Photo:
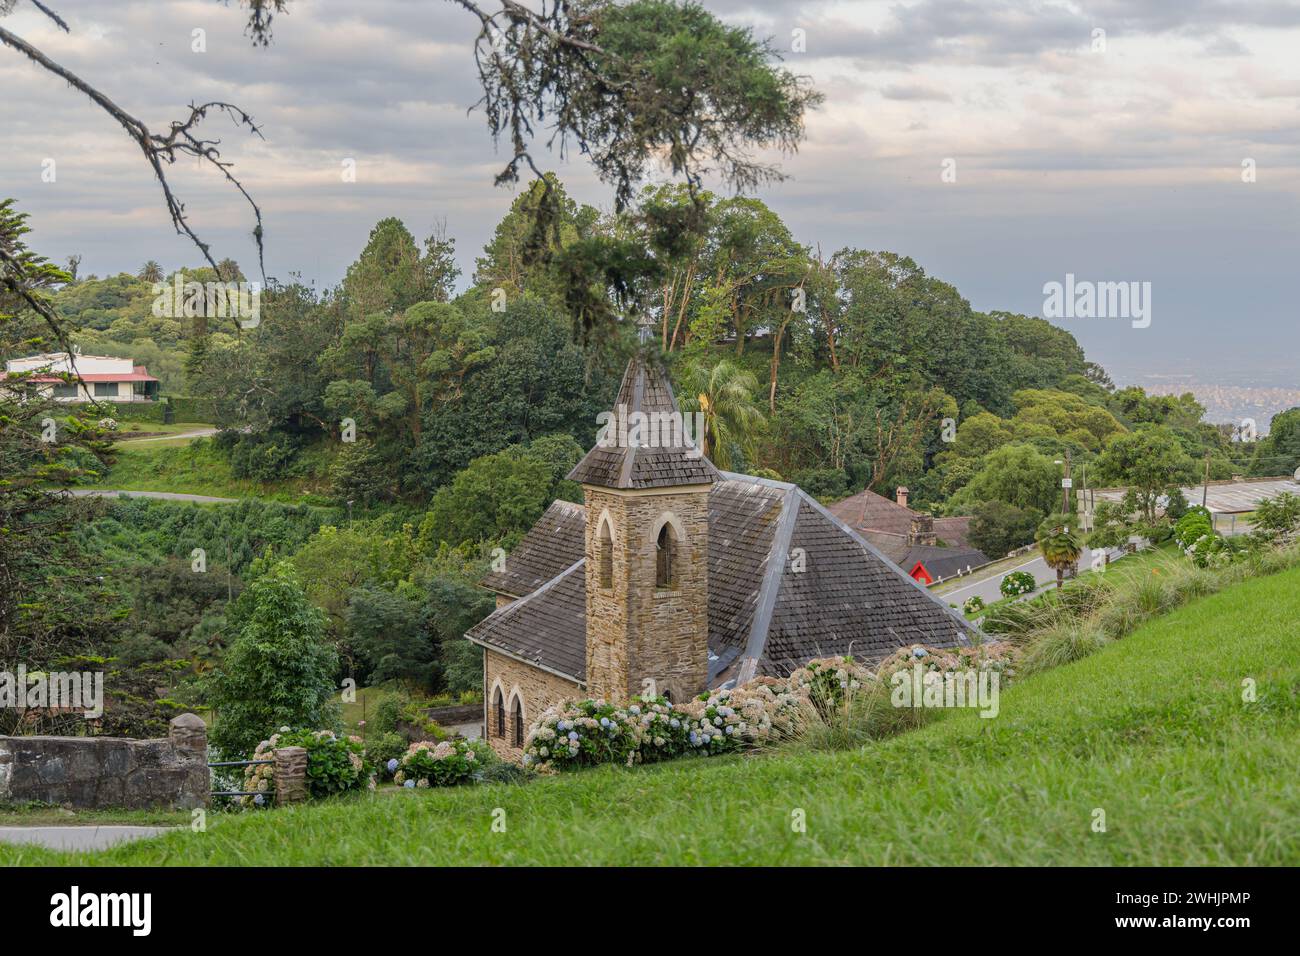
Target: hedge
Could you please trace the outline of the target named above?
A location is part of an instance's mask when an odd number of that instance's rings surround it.
[[[167,400],[171,410],[171,421],[178,423],[210,423],[214,421],[216,413],[213,400],[203,397],[181,396],[172,395]]]

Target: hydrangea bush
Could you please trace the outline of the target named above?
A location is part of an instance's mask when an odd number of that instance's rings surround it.
[[[453,741],[419,741],[412,744],[400,758],[390,758],[385,767],[393,774],[393,782],[408,788],[423,788],[458,785],[470,781],[481,768],[492,759],[486,745],[461,739]]]
[[[968,615],[976,613],[984,609],[985,605],[983,598],[977,595],[973,595],[964,602],[962,608],[964,613]]]
[[[374,775],[364,756],[364,744],[358,736],[343,737],[328,730],[313,731],[282,729],[257,745],[250,760],[273,760],[277,749],[292,746],[302,747],[308,752],[306,777],[308,796],[313,799],[374,786]],[[243,789],[255,795],[240,798],[244,806],[269,806],[274,800],[274,767],[271,763],[245,766]]]
[[[1008,641],[985,643],[967,647],[939,649],[917,645],[907,648],[900,648],[880,662],[876,673],[879,679],[887,683],[894,673],[901,669],[910,669],[918,662],[925,671],[943,672],[972,670],[997,672],[1000,676],[1000,684],[1005,684],[1015,678],[1018,652]]]
[[[1036,588],[1036,583],[1032,574],[1026,571],[1013,571],[1005,575],[999,585],[1000,593],[1005,597],[1015,597],[1033,592]]]

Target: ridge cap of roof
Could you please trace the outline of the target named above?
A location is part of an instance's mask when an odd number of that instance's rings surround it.
[[[971,633],[977,635],[982,641],[984,636],[977,626],[942,601],[895,563],[890,560],[856,530],[835,515],[809,494],[801,489],[797,489],[799,496],[824,517],[828,519],[874,556],[884,563],[886,568],[922,593],[929,600],[937,605],[959,625],[962,637],[969,643]]]
[[[798,513],[797,498],[800,491],[797,485],[787,484],[781,502],[782,510],[766,560],[764,574],[744,651],[737,670],[736,684],[743,683],[753,678],[765,649],[773,615],[780,591],[787,557]]]

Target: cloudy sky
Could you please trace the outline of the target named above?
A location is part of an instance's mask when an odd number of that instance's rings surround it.
[[[781,161],[790,179],[759,192],[803,241],[831,252],[846,245],[903,252],[960,289],[976,308],[1042,314],[1045,282],[1078,280],[1151,282],[1151,326],[1136,329],[1128,319],[1061,319],[1120,381],[1184,370],[1224,382],[1295,385],[1300,339],[1296,290],[1300,241],[1300,2],[1205,0],[1024,0],[801,3],[796,0],[707,0],[714,13],[772,38],[792,69],[810,75],[826,97],[798,154]],[[220,118],[210,121],[266,218],[267,274],[284,278],[295,272],[326,286],[338,280],[378,218],[397,214],[420,237],[444,221],[467,273],[512,196],[490,182],[499,165],[480,113],[466,113],[478,96],[471,53],[474,20],[447,0],[294,0],[269,49],[253,49],[243,35],[243,12],[215,0],[46,0],[73,28],[65,35],[22,0],[0,25],[20,35],[157,129],[192,101],[229,100],[246,109],[264,129],[265,142],[251,139]],[[149,257],[170,268],[196,262],[194,250],[173,234],[148,169],[120,128],[61,81],[0,46],[0,191],[33,215],[33,245],[55,260],[78,252],[84,272],[134,271]],[[210,171],[181,163],[172,175],[197,229],[222,254],[251,263],[250,215]],[[610,194],[580,163],[552,161],[577,198],[607,208]],[[347,159],[356,161],[356,182],[342,181]],[[207,49],[195,52],[194,30],[203,30]],[[52,158],[56,181],[42,181]]]

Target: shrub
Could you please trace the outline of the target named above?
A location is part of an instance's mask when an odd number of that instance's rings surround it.
[[[307,750],[307,791],[310,798],[316,799],[373,786],[373,773],[365,758],[364,748],[359,738],[340,736],[329,730],[314,731],[282,729],[257,745],[251,758],[255,760],[274,759],[276,749],[294,746]],[[274,766],[269,764],[245,767],[244,791],[258,791],[256,796],[240,798],[244,806],[265,806],[274,794]]]
[[[386,766],[394,773],[393,780],[407,788],[457,785],[471,781],[479,766],[492,759],[492,751],[484,743],[458,740],[436,742],[420,741],[410,745],[406,753],[399,758],[395,765],[391,759]]]
[[[381,734],[394,733],[398,730],[398,726],[406,701],[400,694],[385,694],[380,698],[375,707],[369,726]]]
[[[1027,646],[1023,660],[1023,671],[1028,675],[1079,660],[1101,649],[1109,640],[1098,626],[1086,624],[1065,624],[1051,628],[1039,634]]]
[[[985,602],[979,595],[973,595],[964,602],[962,608],[963,612],[968,615],[977,613],[985,608]]]
[[[1003,577],[999,587],[1000,593],[1005,597],[1014,597],[1030,593],[1036,589],[1036,583],[1032,573],[1025,571],[1012,571]]]
[[[375,733],[365,739],[365,755],[369,763],[374,766],[382,779],[390,779],[397,767],[389,768],[390,761],[401,758],[408,748],[408,741],[399,734],[390,731]]]
[[[1198,506],[1189,509],[1178,522],[1174,530],[1174,538],[1182,549],[1186,552],[1202,537],[1213,537],[1214,533],[1210,517],[1206,509]]]

